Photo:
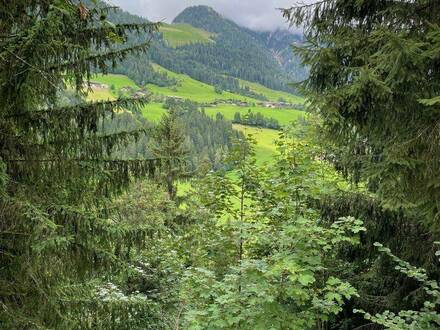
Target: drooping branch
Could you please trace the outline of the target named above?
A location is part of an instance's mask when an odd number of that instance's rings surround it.
[[[36,120],[44,116],[55,116],[59,115],[64,116],[69,116],[83,114],[84,112],[92,109],[96,112],[102,114],[107,113],[112,114],[116,111],[122,109],[127,109],[133,107],[138,107],[143,105],[150,100],[148,97],[131,98],[121,97],[116,100],[108,100],[96,102],[86,102],[71,106],[67,106],[56,108],[50,108],[42,110],[22,112],[4,116],[5,119],[8,119],[22,117],[27,117],[31,120]]]
[[[147,42],[130,47],[121,49],[113,50],[104,53],[98,54],[94,54],[70,61],[58,65],[54,65],[49,68],[50,72],[51,71],[74,70],[82,66],[91,66],[94,68],[98,68],[103,71],[108,68],[107,62],[110,61],[114,64],[116,59],[120,61],[124,60],[129,54],[138,54],[145,53],[149,48],[151,44],[151,38]]]

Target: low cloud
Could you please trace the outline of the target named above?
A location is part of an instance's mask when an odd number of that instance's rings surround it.
[[[278,28],[287,29],[289,25],[282,16],[281,12],[276,8],[286,8],[299,1],[293,0],[111,0],[109,2],[118,6],[129,12],[142,16],[154,21],[164,21],[169,23],[182,11],[189,6],[200,5],[205,5],[213,7],[217,12],[243,26],[257,30],[273,30]]]

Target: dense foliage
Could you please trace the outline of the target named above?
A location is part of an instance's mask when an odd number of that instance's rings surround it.
[[[177,108],[173,107],[170,107],[168,113],[164,115],[157,126],[153,135],[153,142],[151,148],[151,152],[158,158],[163,159],[163,168],[161,172],[164,175],[160,178],[160,182],[164,182],[170,199],[174,201],[177,196],[177,189],[176,185],[177,181],[189,177],[187,161],[189,153],[184,144],[185,138],[183,130],[179,121],[179,114]]]
[[[216,222],[207,225],[217,228],[198,248],[207,252],[186,271],[183,292],[187,305],[185,316],[187,328],[194,329],[208,328],[213,329],[324,329],[327,322],[341,311],[344,302],[357,294],[353,286],[338,277],[339,262],[337,256],[338,247],[356,244],[359,232],[363,231],[362,222],[351,217],[342,218],[328,227],[321,225],[318,213],[307,206],[307,198],[325,193],[326,188],[334,186],[338,179],[329,167],[314,161],[317,149],[309,149],[306,142],[295,141],[287,136],[280,144],[280,155],[274,167],[267,171],[256,166],[253,149],[253,140],[239,141],[228,159],[235,170],[232,175],[221,171],[207,175],[198,186],[200,202],[216,215]],[[314,180],[319,175],[323,180]]]
[[[200,108],[199,104],[186,100],[168,98],[162,106],[168,111],[165,113],[176,116],[175,124],[179,126],[179,130],[183,136],[183,147],[186,151],[185,164],[188,173],[196,173],[197,169],[201,167],[219,168],[224,166],[223,163],[224,159],[232,145],[232,140],[243,137],[241,133],[233,129],[231,122],[226,120],[220,115],[213,118],[205,114],[204,110]],[[155,127],[160,126],[146,120],[141,114],[123,111],[103,120],[100,132],[105,135],[109,135],[122,131],[128,131],[143,130],[143,133],[139,135],[136,141],[130,141],[125,145],[116,147],[113,151],[113,155],[120,159],[143,159],[156,158],[152,149],[154,148],[154,140],[161,141],[160,134],[158,137],[155,131]]]
[[[406,275],[407,277],[415,280],[421,283],[424,293],[431,298],[425,301],[421,310],[401,310],[397,313],[387,311],[373,315],[362,310],[356,310],[354,311],[365,315],[365,318],[375,324],[383,326],[390,329],[407,329],[414,330],[418,329],[423,330],[428,330],[432,329],[440,324],[440,314],[437,313],[440,306],[440,287],[438,282],[429,279],[424,269],[418,268],[413,266],[407,262],[402,260],[394,255],[389,248],[385,248],[381,243],[375,243],[375,246],[384,254],[392,259],[395,264],[395,269]],[[440,251],[436,251],[436,256],[440,256]],[[435,244],[440,245],[440,241]]]
[[[104,309],[113,316],[117,311],[121,320],[134,312],[142,299],[136,295],[131,296],[128,305],[111,305],[94,294],[102,284],[127,266],[130,247],[139,244],[146,233],[143,226],[126,226],[113,221],[106,207],[108,198],[128,185],[132,178],[153,172],[159,163],[153,160],[118,160],[110,157],[114,148],[137,138],[144,131],[119,132],[109,135],[99,134],[98,125],[101,120],[125,108],[134,108],[145,103],[145,99],[122,99],[92,103],[81,101],[63,104],[59,94],[66,89],[74,89],[78,95],[85,95],[89,76],[95,70],[105,71],[128,54],[143,54],[149,47],[149,42],[121,48],[129,33],[150,34],[158,28],[153,24],[135,24],[113,25],[105,19],[110,8],[95,9],[87,7],[79,1],[37,1],[6,1],[0,5],[0,142],[0,265],[0,327],[8,329],[99,327],[104,320],[97,317]]]
[[[309,108],[321,118],[317,135],[328,159],[354,184],[366,188],[364,193],[350,192],[319,201],[324,215],[330,222],[349,211],[365,221],[367,232],[360,249],[345,251],[345,257],[352,267],[352,275],[360,294],[354,305],[376,315],[367,314],[368,322],[356,319],[350,312],[352,305],[347,306],[346,316],[337,323],[343,328],[368,327],[374,322],[393,329],[435,328],[438,323],[438,315],[429,315],[436,307],[426,309],[426,301],[432,301],[424,289],[426,278],[439,279],[439,264],[435,254],[435,242],[439,236],[439,188],[440,166],[438,97],[439,89],[439,1],[333,1],[329,0],[310,5],[298,5],[284,11],[285,17],[295,24],[304,25],[307,42],[304,47],[297,47],[296,51],[310,68],[310,77],[300,87],[310,100]],[[377,240],[399,252],[399,256],[428,271],[425,280],[421,282],[407,266],[400,268],[409,278],[396,271],[391,263],[378,259],[373,245]],[[421,319],[431,319],[426,324],[415,320],[422,309]],[[399,317],[393,318],[402,310],[412,310],[417,312],[402,312]]]
[[[168,74],[154,71],[150,59],[166,61],[177,70],[189,70],[201,80],[211,79],[218,95],[233,86],[243,94],[254,94],[224,73],[282,87],[286,76],[271,64],[261,44],[285,58],[285,43],[292,35],[258,33],[242,29],[205,6],[187,9],[177,18],[215,33],[215,42],[171,48],[164,43],[156,25],[96,1],[20,0],[1,3],[0,17],[0,328],[5,329],[347,329],[430,330],[440,328],[439,191],[439,29],[440,5],[432,0],[396,1],[370,1],[326,0],[285,10],[285,16],[294,24],[304,24],[308,44],[297,50],[310,69],[310,77],[299,86],[309,98],[310,115],[281,130],[278,122],[260,113],[235,114],[235,123],[280,130],[247,129],[279,134],[276,156],[268,156],[270,140],[257,145],[255,137],[237,132],[221,113],[211,119],[197,103],[175,97],[161,100],[164,108],[150,107],[164,116],[157,124],[146,121],[139,110],[147,111],[145,89],[124,88],[101,90],[111,100],[95,102],[89,88],[92,73],[112,70],[126,73],[142,85],[152,82],[165,87],[179,83]],[[252,70],[237,59],[248,54]],[[152,54],[145,55],[153,40]]]
[[[439,105],[440,75],[440,36],[439,32],[440,16],[440,3],[435,0],[411,1],[323,1],[314,6],[296,7],[285,11],[285,16],[295,24],[304,24],[309,46],[297,49],[304,62],[310,66],[310,77],[302,86],[316,111],[322,114],[324,131],[329,139],[339,147],[337,151],[339,164],[355,181],[366,180],[371,190],[379,195],[384,205],[393,209],[406,208],[415,211],[424,218],[427,225],[437,228],[440,215],[440,167],[438,161],[440,157],[440,126]]]
[[[170,98],[165,102],[164,107],[175,112],[178,117],[178,122],[182,129],[185,136],[185,140],[184,144],[189,154],[189,168],[194,171],[204,164],[210,167],[215,168],[223,167],[223,162],[225,157],[231,148],[234,140],[243,136],[240,132],[233,130],[231,122],[224,119],[219,113],[214,119],[210,117],[195,103],[188,100],[178,100]]]

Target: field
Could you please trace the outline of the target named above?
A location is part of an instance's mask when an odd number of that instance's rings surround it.
[[[256,100],[243,96],[226,92],[219,94],[215,93],[213,86],[208,85],[193,79],[185,75],[175,73],[167,70],[157,65],[154,65],[155,70],[164,71],[170,76],[176,78],[179,82],[179,86],[175,89],[172,87],[159,87],[151,84],[147,86],[148,90],[155,94],[160,94],[164,96],[175,96],[185,98],[202,103],[207,103],[221,99],[225,100],[232,99],[247,101],[256,104]],[[243,116],[250,110],[255,113],[259,112],[267,118],[271,118],[275,119],[282,125],[286,125],[305,115],[305,113],[298,110],[286,109],[272,109],[258,106],[250,107],[242,107],[226,104],[222,104],[215,107],[209,107],[205,108],[205,112],[214,118],[217,113],[221,113],[227,120],[232,120],[237,111]],[[258,163],[262,163],[271,162],[276,152],[276,147],[274,141],[277,140],[279,132],[274,130],[257,128],[240,125],[234,125],[234,128],[247,134],[251,134],[257,141],[256,151],[256,155]],[[131,87],[135,89],[139,88],[132,80],[125,76],[121,75],[110,74],[105,76],[97,75],[92,81],[107,85],[108,88],[102,88],[96,89],[89,95],[88,100],[114,99],[117,91],[124,87]],[[271,90],[260,85],[247,82],[243,82],[255,91],[263,94],[270,99],[276,101],[279,96],[290,102],[299,104],[305,102],[302,98],[286,93]],[[151,122],[158,122],[166,110],[163,108],[161,103],[154,102],[146,105],[142,110],[142,115]],[[110,91],[109,87],[113,85],[115,88],[115,92]]]
[[[103,74],[98,74],[92,78],[92,82],[96,82],[98,83],[107,85],[109,87],[114,86],[116,90],[118,90],[124,87],[130,87],[134,89],[139,89],[135,82],[131,80],[131,79],[124,75],[113,74],[101,75]]]
[[[213,117],[218,113],[221,113],[225,118],[229,120],[233,120],[235,113],[239,112],[242,117],[247,114],[250,109],[254,114],[261,113],[264,117],[276,119],[281,125],[286,125],[292,122],[305,115],[305,113],[301,111],[292,109],[273,109],[262,107],[241,107],[230,105],[220,105],[216,107],[209,107],[205,108],[205,113]]]
[[[155,94],[166,96],[174,96],[192,100],[196,102],[205,103],[210,103],[219,100],[237,100],[246,101],[252,103],[260,102],[258,100],[237,94],[228,92],[224,92],[221,94],[216,93],[213,86],[195,80],[186,75],[172,72],[158,65],[153,64],[154,69],[162,72],[166,72],[168,76],[175,78],[179,82],[178,86],[168,87],[161,87],[151,84],[147,85],[148,90]],[[304,104],[304,98],[287,93],[270,89],[258,84],[240,80],[241,86],[247,86],[253,91],[257,93],[262,94],[271,101],[278,101],[281,97],[289,103],[298,104]],[[114,86],[116,91],[126,86],[135,89],[139,89],[135,82],[123,75],[112,74],[104,75],[99,74],[92,78],[93,82],[104,84],[109,87]],[[232,106],[224,106],[221,111],[226,112],[225,117],[229,113]],[[103,97],[107,96],[104,90],[99,90],[97,94],[101,94]],[[269,109],[261,108],[262,110],[266,111]],[[283,121],[282,117],[279,121]]]
[[[190,25],[186,24],[163,24],[160,29],[160,32],[162,32],[164,39],[171,47],[177,47],[195,43],[204,43],[215,42],[210,38],[214,36],[213,34],[204,30],[196,28]]]
[[[109,100],[113,100],[116,98],[117,94],[111,91],[110,87],[114,85],[115,91],[119,90],[124,87],[131,87],[136,90],[140,88],[131,80],[127,77],[123,75],[111,74],[106,75],[98,74],[93,77],[91,81],[97,83],[102,84],[108,86],[104,88],[93,88],[92,92],[86,97],[90,101]]]
[[[180,84],[176,91],[171,88],[163,88],[153,85],[147,85],[149,91],[155,94],[161,94],[165,96],[177,96],[199,102],[208,103],[220,99],[238,99],[256,104],[256,100],[231,93],[216,94],[212,86],[196,81],[185,75],[177,74],[164,69],[154,64],[156,70],[165,70],[169,76],[172,76],[179,80]],[[205,108],[206,114],[213,117],[220,112],[227,120],[232,120],[237,111],[243,116],[247,113],[249,108],[255,113],[261,112],[266,118],[274,118],[282,125],[286,125],[304,115],[304,113],[298,110],[286,109],[272,109],[258,106],[252,107],[242,107],[226,104]],[[243,126],[234,124],[234,129],[241,131],[247,135],[252,135],[257,144],[255,148],[257,164],[268,164],[272,163],[277,152],[275,142],[279,136],[279,132],[274,130]],[[91,101],[114,99],[117,94],[117,91],[124,87],[131,87],[135,90],[139,88],[132,80],[125,76],[121,75],[110,74],[105,76],[97,74],[92,81],[107,85],[107,88],[95,88],[88,98]],[[161,103],[153,102],[144,106],[142,110],[142,115],[148,120],[152,122],[158,122],[166,112]],[[280,96],[289,102],[293,103],[297,100],[303,101],[302,99],[292,95],[288,98],[289,94],[270,90],[256,84],[252,84],[254,91],[264,94],[270,100],[277,101]],[[179,196],[183,196],[189,192],[191,188],[191,182],[182,182],[178,184],[178,192]],[[112,85],[115,87],[115,91],[109,90]],[[234,175],[232,171],[230,175]]]
[[[276,152],[276,146],[274,142],[278,139],[279,131],[268,129],[264,129],[233,124],[234,129],[241,131],[247,135],[252,135],[255,139],[257,143],[256,148],[256,156],[258,163],[263,163],[270,162],[274,159],[272,159]],[[148,120],[154,122],[158,122],[165,112],[166,110],[162,108],[162,105],[158,103],[153,103],[146,105],[142,111],[143,116]]]
[[[161,103],[150,103],[146,105],[145,105],[143,109],[142,110],[142,114],[148,121],[155,122],[159,122],[163,115],[165,114],[166,110],[163,108]]]
[[[305,101],[304,98],[284,92],[280,91],[276,91],[268,88],[257,83],[249,82],[250,81],[239,80],[242,87],[248,86],[250,90],[259,94],[263,94],[269,101],[276,102],[283,98],[287,103],[295,104],[304,104]]]
[[[95,89],[87,95],[87,100],[90,101],[95,101],[110,100],[114,100],[115,98],[113,94],[107,89],[101,89],[97,90]]]
[[[278,140],[280,132],[275,130],[257,128],[233,124],[234,129],[241,131],[246,135],[250,135],[256,140],[257,144],[255,149],[256,155],[257,163],[261,164],[273,162],[273,158],[277,151],[277,148],[275,143],[277,139]]]
[[[178,74],[165,69],[158,65],[153,65],[156,71],[166,72],[169,77],[173,77],[179,82],[178,86],[166,87],[161,87],[151,84],[147,85],[147,89],[151,92],[159,95],[180,97],[185,99],[189,99],[196,102],[205,103],[210,103],[219,100],[227,100],[231,99],[240,100],[251,102],[256,102],[256,100],[240,95],[228,92],[224,92],[221,94],[216,93],[213,86],[201,82],[193,79],[186,75],[182,74]]]

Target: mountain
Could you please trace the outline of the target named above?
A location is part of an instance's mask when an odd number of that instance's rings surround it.
[[[303,41],[303,36],[296,34],[294,34],[287,30],[278,29],[274,31],[263,32],[251,31],[249,32],[261,41],[264,45],[272,54],[272,55],[288,74],[291,81],[301,81],[307,78],[308,72],[306,68],[302,66],[299,58],[292,52],[292,45],[300,45]]]
[[[204,30],[208,31],[217,35],[217,48],[228,47],[229,50],[237,52],[238,58],[237,64],[245,68],[252,67],[253,63],[248,62],[256,58],[265,59],[264,63],[271,68],[274,72],[280,72],[277,78],[284,82],[285,78],[289,82],[302,80],[306,77],[307,71],[301,65],[299,60],[292,51],[291,44],[298,44],[302,42],[302,36],[294,34],[287,30],[280,30],[264,32],[255,31],[242,27],[235,23],[223,17],[210,7],[206,6],[194,6],[186,9],[174,19],[173,23],[185,23]],[[252,80],[250,76],[243,79]],[[242,54],[241,51],[246,51],[246,54]],[[263,84],[263,81],[256,81]],[[236,73],[232,71],[232,76]]]
[[[228,74],[236,77],[257,82],[272,88],[284,89],[288,82],[303,80],[306,72],[300,65],[291,48],[291,44],[301,42],[301,37],[286,30],[278,30],[274,32],[258,32],[242,27],[218,14],[214,9],[206,6],[194,6],[186,9],[174,19],[173,23],[186,23],[214,34],[216,43],[204,48],[202,52],[197,52],[198,55],[203,54],[203,58],[217,55],[218,59],[216,63],[218,69],[225,69]],[[225,48],[229,56],[223,57]],[[264,78],[259,74],[265,74]]]
[[[130,56],[115,72],[129,76],[140,85],[151,83],[163,86],[173,86],[176,81],[156,72],[151,65],[155,63],[171,71],[182,74],[186,74],[195,79],[214,86],[220,91],[224,90],[262,100],[264,96],[253,93],[240,80],[244,80],[260,84],[271,89],[294,93],[294,90],[287,84],[303,79],[304,71],[298,64],[290,49],[290,42],[300,40],[300,38],[286,31],[278,31],[273,34],[253,31],[240,26],[232,21],[223,17],[210,7],[204,6],[195,6],[186,9],[176,17],[172,24],[163,25],[160,31],[154,38],[148,54],[138,57]],[[107,16],[112,23],[147,22],[144,18],[119,10]],[[133,36],[130,42],[137,43],[144,41],[140,36]]]

